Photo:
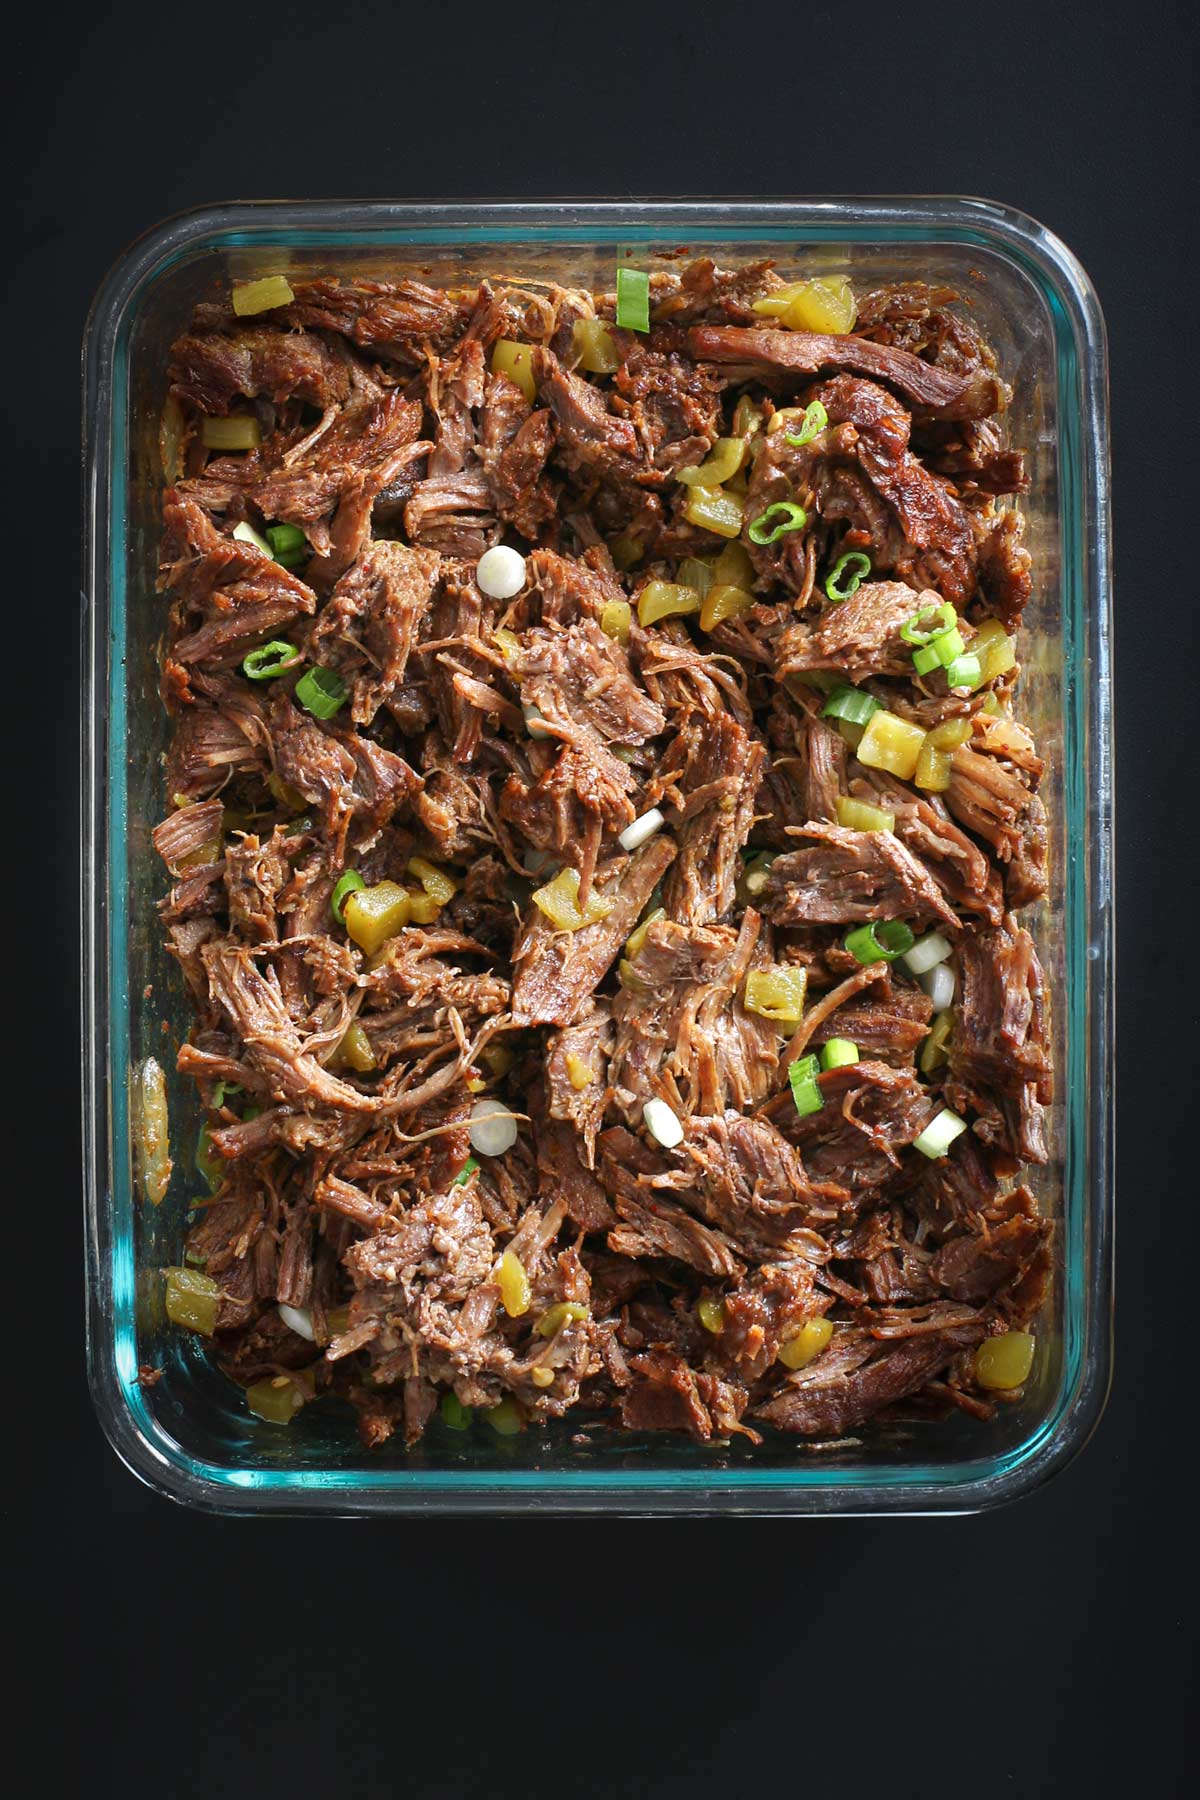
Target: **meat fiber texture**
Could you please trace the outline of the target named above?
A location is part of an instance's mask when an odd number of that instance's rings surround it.
[[[452,294],[414,282],[310,280],[281,309],[242,320],[222,301],[200,306],[163,373],[177,429],[162,505],[163,703],[173,719],[163,818],[153,838],[166,869],[162,928],[195,1013],[178,1065],[198,1084],[212,1191],[188,1237],[187,1260],[216,1283],[215,1356],[236,1383],[289,1382],[298,1405],[348,1399],[368,1446],[463,1426],[469,1410],[521,1428],[759,1440],[765,1431],[833,1439],[904,1410],[990,1417],[1000,1399],[977,1386],[973,1353],[988,1336],[1035,1322],[1050,1271],[1050,1232],[1018,1170],[1048,1157],[1049,1001],[1033,938],[1015,914],[1046,891],[1047,832],[1036,747],[1013,715],[1016,667],[969,693],[914,669],[909,621],[949,602],[968,646],[988,619],[1016,633],[1031,580],[1019,509],[1024,460],[1004,432],[1009,389],[954,293],[915,282],[858,295],[858,328],[845,336],[793,331],[755,309],[781,282],[769,263],[725,271],[702,259],[652,278],[649,331],[618,327],[613,294],[503,283]],[[858,736],[823,710],[837,684],[856,686],[911,725],[963,722],[939,792],[857,759]],[[948,1031],[902,962],[857,962],[846,933],[884,919],[944,935],[957,985]],[[743,437],[740,556],[692,517],[690,471],[735,433]],[[652,616],[642,596],[650,581],[687,584],[723,550],[728,613]],[[797,1111],[788,1064],[849,1038],[859,1059],[818,1075],[819,1109]],[[351,891],[406,889],[383,940],[364,948]],[[525,579],[502,601],[477,567],[498,543],[520,552]],[[938,1162],[914,1146],[947,1104],[969,1127]],[[762,984],[804,972],[803,1017],[761,1011]],[[870,573],[840,602],[825,584],[845,551],[867,557]],[[766,544],[749,524],[781,502],[805,521]],[[788,1346],[819,1320],[829,1341],[803,1368]],[[847,800],[886,810],[893,830],[856,830]],[[580,345],[605,332],[611,373],[585,370]],[[488,1107],[508,1115],[507,1148],[472,1123]],[[565,920],[545,899],[567,882],[577,911]],[[243,432],[250,449],[206,449],[222,430]],[[313,670],[333,699],[313,706]],[[794,429],[814,401],[819,428]]]

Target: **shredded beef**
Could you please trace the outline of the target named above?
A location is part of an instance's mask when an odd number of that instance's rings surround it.
[[[765,1113],[798,1149],[809,1175],[845,1194],[844,1204],[860,1210],[872,1189],[889,1189],[904,1172],[903,1153],[929,1122],[934,1109],[930,1094],[909,1067],[902,1068],[862,1059],[853,1065],[832,1069],[819,1076],[822,1110],[798,1117],[793,1106],[789,1114],[790,1094],[771,1101]]]
[[[1014,767],[997,756],[980,753],[967,743],[954,751],[946,804],[957,820],[991,846],[1001,864],[1009,907],[1018,908],[1038,900],[1047,890],[1047,831],[1044,804]]]
[[[217,514],[251,506],[266,520],[278,520],[302,527],[313,549],[324,557],[337,549],[343,566],[352,560],[367,538],[373,502],[410,462],[428,452],[429,444],[418,441],[421,419],[421,405],[394,390],[354,395],[344,407],[330,410],[318,426],[286,445],[265,444],[261,450],[220,458],[181,485],[181,493]]]
[[[665,920],[651,924],[636,958],[626,971],[613,1010],[616,1037],[608,1072],[614,1103],[631,1123],[640,1117],[645,1101],[656,1096],[667,1100],[678,1113],[720,1113],[728,1104],[746,1108],[764,1098],[777,1070],[777,1037],[769,1022],[746,1010],[738,996],[748,972],[768,960],[758,915],[748,909],[739,932],[727,926],[683,926]]]
[[[408,661],[421,631],[442,566],[436,553],[382,540],[371,543],[339,580],[308,637],[309,648],[314,658],[337,670],[352,687],[351,716],[356,725],[369,726],[381,706],[390,704],[404,681]]]
[[[986,1323],[980,1317],[929,1335],[916,1335],[893,1345],[880,1344],[867,1332],[848,1327],[837,1332],[829,1348],[810,1368],[788,1378],[777,1396],[755,1410],[757,1417],[781,1429],[806,1435],[839,1436],[882,1409],[915,1393],[959,1352],[977,1345],[987,1333]]]
[[[1028,475],[1004,418],[1011,397],[991,349],[951,289],[909,280],[859,297],[857,328],[843,337],[790,330],[754,310],[782,281],[767,262],[723,270],[704,257],[654,272],[648,333],[616,324],[614,295],[492,280],[452,293],[412,280],[304,280],[287,305],[248,319],[205,301],[172,347],[164,382],[184,424],[163,507],[161,694],[172,726],[155,848],[163,863],[162,930],[196,1017],[177,1058],[203,1106],[211,1198],[196,1210],[186,1257],[216,1285],[215,1360],[244,1389],[286,1377],[301,1402],[349,1401],[365,1445],[407,1447],[500,1404],[519,1425],[683,1434],[700,1446],[777,1432],[832,1439],[902,1405],[921,1420],[952,1405],[983,1422],[1009,1397],[980,1390],[973,1353],[988,1336],[1035,1326],[1053,1274],[1052,1231],[1017,1170],[1049,1159],[1050,1033],[1045,978],[1017,911],[1048,892],[1048,835],[1037,746],[1011,714],[1020,669],[950,691],[943,666],[919,676],[904,626],[949,604],[966,649],[990,620],[1016,633],[1033,584],[1019,503]],[[823,713],[830,691],[849,684],[920,729],[963,720],[945,788],[935,791],[859,761],[854,726]],[[902,960],[862,963],[845,941],[857,924],[898,920],[945,937],[956,995],[942,1015]],[[692,471],[735,435],[746,450],[726,489],[735,543],[698,524]],[[210,451],[205,419],[252,418],[253,449]],[[916,1143],[946,1106],[969,1127],[934,1161]],[[808,1082],[788,1070],[837,1038],[855,1052]],[[611,373],[582,368],[580,322],[611,348]],[[891,831],[844,827],[847,799],[891,814]],[[503,597],[482,555],[500,544],[520,560]],[[870,567],[840,601],[829,579],[848,550]],[[653,618],[651,582],[686,588],[673,614]],[[755,520],[782,503],[794,528],[765,543]],[[481,1115],[507,1112],[513,1142],[498,1151]],[[796,444],[799,411],[818,401],[826,416]],[[502,368],[501,342],[525,347],[523,366]]]
[[[169,374],[174,395],[212,416],[227,415],[234,399],[266,397],[275,403],[296,399],[321,408],[345,404],[353,385],[347,359],[338,356],[321,338],[306,332],[285,333],[263,326],[241,329],[232,334],[208,333],[181,336],[173,346]]]
[[[730,713],[721,712],[711,719],[694,718],[676,740],[675,753],[663,760],[662,771],[673,778],[677,817],[680,825],[679,854],[664,887],[664,900],[671,917],[686,924],[702,924],[724,916],[733,908],[741,851],[750,835],[766,751]]]

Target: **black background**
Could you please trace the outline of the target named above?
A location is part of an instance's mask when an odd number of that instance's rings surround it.
[[[304,1794],[746,1795],[780,1783],[796,1794],[978,1795],[1175,1792],[1183,1787],[1194,1571],[1188,1474],[1195,1415],[1194,1173],[1195,887],[1166,858],[1195,809],[1196,213],[1194,82],[1181,5],[866,8],[682,0],[673,8],[589,4],[474,13],[458,5],[96,9],[87,20],[31,6],[7,32],[6,399],[5,713],[16,955],[6,983],[8,1210],[23,1248],[4,1260],[12,1469],[1,1492],[13,1577],[6,1636],[31,1690],[13,1728],[66,1793],[225,1797]],[[77,1165],[76,742],[56,724],[73,713],[79,340],[91,291],[129,239],[166,214],[207,201],[270,196],[673,196],[790,193],[982,193],[1038,216],[1072,245],[1097,285],[1111,332],[1116,511],[1121,1154],[1117,1363],[1112,1402],[1089,1448],[1043,1492],[991,1518],[866,1522],[244,1522],[194,1516],[150,1494],[117,1464],[94,1422],[84,1380]]]

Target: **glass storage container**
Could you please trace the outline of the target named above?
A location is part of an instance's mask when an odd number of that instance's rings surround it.
[[[184,214],[157,227],[122,256],[96,296],[84,343],[85,475],[83,865],[83,1047],[89,1366],[99,1418],[120,1457],[150,1485],[212,1511],[357,1514],[433,1511],[806,1514],[977,1510],[1026,1492],[1061,1466],[1085,1440],[1105,1402],[1110,1359],[1112,1203],[1112,968],[1109,468],[1105,338],[1096,296],[1074,256],[1044,228],[1011,210],[975,199],[844,199],[757,202],[457,204],[249,203]],[[713,1448],[663,1435],[572,1444],[573,1422],[503,1440],[483,1428],[457,1435],[435,1421],[418,1448],[361,1449],[348,1411],[331,1401],[305,1408],[288,1429],[255,1419],[197,1340],[166,1325],[159,1268],[179,1260],[186,1208],[196,1192],[189,1151],[200,1117],[193,1085],[174,1076],[172,1048],[188,1022],[177,972],[160,946],[155,909],[164,878],[148,834],[164,809],[160,761],[168,727],[156,693],[162,609],[154,590],[161,482],[157,435],[168,347],[198,301],[262,273],[410,276],[452,286],[525,275],[611,288],[614,256],[631,249],[645,268],[685,247],[726,264],[771,256],[785,278],[836,270],[861,287],[907,276],[948,283],[969,297],[1015,391],[1011,436],[1030,451],[1031,490],[1024,500],[1036,590],[1026,617],[1021,706],[1049,763],[1044,788],[1051,824],[1051,894],[1031,923],[1051,982],[1057,1097],[1048,1121],[1052,1160],[1032,1180],[1057,1229],[1058,1270],[1030,1384],[989,1426],[960,1414],[938,1423],[874,1424],[828,1452],[789,1439]],[[167,1067],[176,1169],[159,1207],[141,1196],[131,1154],[130,1072],[149,1054]],[[153,1385],[138,1382],[145,1365],[162,1369]]]

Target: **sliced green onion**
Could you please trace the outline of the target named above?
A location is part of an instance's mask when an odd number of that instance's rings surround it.
[[[362,876],[356,870],[347,870],[340,877],[334,887],[331,898],[331,911],[334,919],[340,926],[345,924],[343,905],[345,899],[351,892],[365,888],[366,884]]]
[[[257,532],[249,523],[242,521],[234,529],[232,535],[234,540],[250,544],[269,557],[272,556],[271,546],[264,537]]]
[[[934,642],[913,650],[913,667],[916,673],[923,676],[932,672],[942,665],[938,647]]]
[[[215,1085],[211,1102],[212,1109],[219,1109],[224,1106],[228,1098],[239,1095],[244,1091],[240,1085],[228,1083],[221,1078]]]
[[[319,666],[309,669],[297,684],[294,693],[295,700],[313,716],[322,719],[333,718],[348,696],[345,684],[335,671]]]
[[[906,642],[913,645],[926,645],[943,633],[956,627],[958,622],[956,611],[949,602],[942,602],[935,605],[928,605],[918,610],[900,629],[899,635]],[[933,621],[927,630],[924,625],[926,620]]]
[[[649,276],[647,272],[629,268],[618,268],[617,275],[616,323],[619,327],[645,333],[649,331]]]
[[[266,533],[274,559],[285,567],[292,567],[307,560],[309,553],[308,541],[302,529],[292,524],[285,523],[268,527]]]
[[[822,710],[822,716],[844,720],[856,724],[865,725],[875,713],[881,709],[880,703],[869,694],[852,686],[840,686],[831,694]]]
[[[820,1110],[824,1104],[817,1080],[819,1065],[817,1056],[810,1054],[791,1062],[788,1069],[789,1080],[797,1113],[806,1116]]]
[[[785,432],[785,441],[793,447],[802,447],[808,443],[827,427],[829,422],[826,408],[819,400],[815,400],[806,407],[800,431],[796,434]]]
[[[935,1116],[914,1141],[914,1147],[931,1160],[936,1160],[945,1156],[950,1145],[967,1129],[966,1122],[949,1108],[945,1108]]]
[[[747,530],[750,540],[760,546],[769,545],[784,535],[803,528],[807,523],[807,515],[804,508],[792,502],[779,502],[773,504],[749,524]],[[780,521],[772,530],[769,522],[775,517]]]
[[[458,1174],[449,1185],[464,1185],[468,1180],[471,1174],[475,1172],[480,1166],[475,1156],[469,1156]]]
[[[937,930],[931,930],[913,943],[903,957],[906,968],[914,975],[922,975],[953,955],[953,946]]]
[[[443,1395],[440,1404],[440,1413],[445,1424],[452,1430],[463,1431],[468,1430],[473,1421],[473,1409],[464,1406],[452,1391]]]
[[[870,557],[862,552],[849,550],[840,557],[825,580],[825,592],[828,599],[835,602],[847,599],[856,592],[860,584],[871,572],[872,566]]]
[[[825,1043],[820,1052],[820,1061],[822,1070],[828,1070],[857,1063],[860,1059],[858,1047],[853,1041],[840,1038],[832,1038]]]
[[[299,659],[299,653],[293,645],[283,640],[274,640],[249,652],[243,661],[242,668],[247,677],[255,681],[271,679],[283,673]]]
[[[947,686],[952,689],[962,687],[973,689],[982,681],[982,670],[979,657],[971,653],[957,656],[946,668]]]
[[[863,966],[881,960],[890,962],[910,949],[914,941],[912,931],[904,921],[867,922],[845,934],[844,947]]]
[[[204,417],[201,422],[201,443],[206,448],[222,451],[248,450],[256,448],[262,443],[262,433],[257,417],[252,414],[232,414],[227,417]]]
[[[676,571],[677,584],[691,588],[704,600],[714,583],[714,570],[711,563],[695,557],[686,557],[681,560]]]

